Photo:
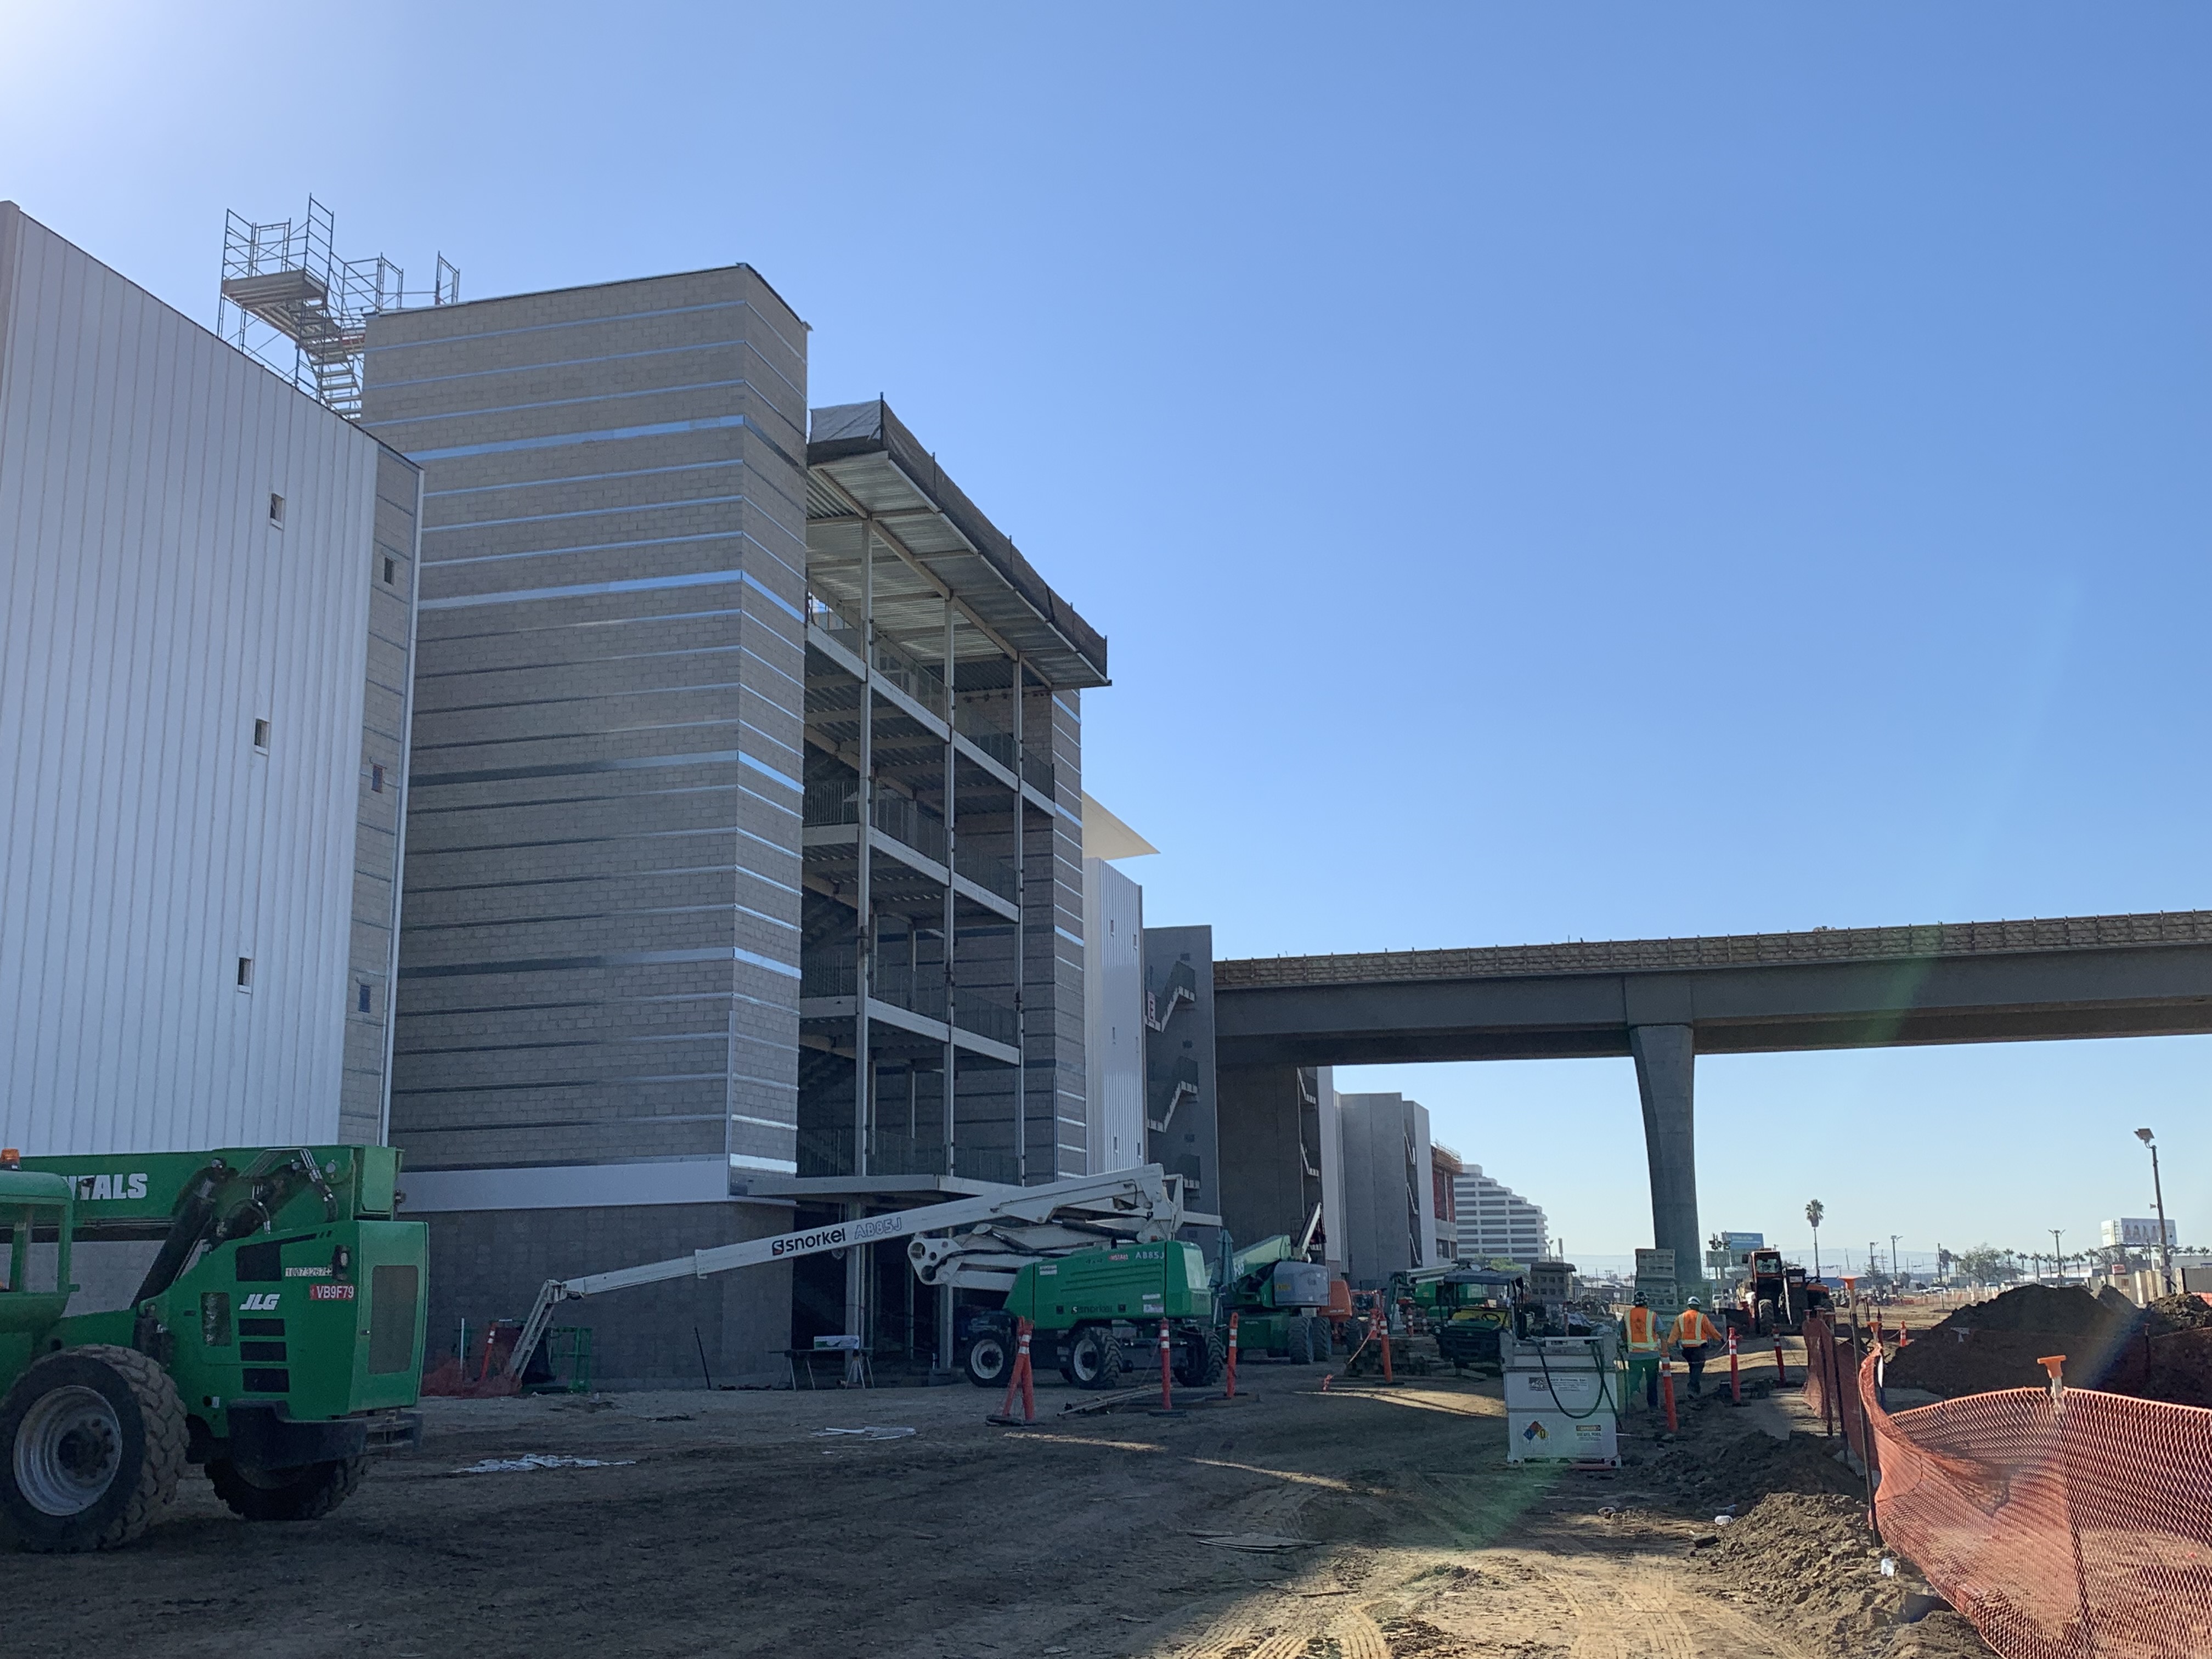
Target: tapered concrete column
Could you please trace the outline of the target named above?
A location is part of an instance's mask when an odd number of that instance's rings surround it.
[[[1703,1279],[1701,1235],[1698,1224],[1693,1133],[1694,1032],[1689,1024],[1650,1024],[1631,1027],[1630,1042],[1637,1073],[1645,1128],[1653,1206],[1655,1246],[1674,1250],[1678,1280]]]

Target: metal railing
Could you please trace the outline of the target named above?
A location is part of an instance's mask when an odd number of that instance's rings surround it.
[[[876,672],[941,720],[945,718],[948,699],[942,672],[921,662],[878,633],[870,649],[864,645],[864,629],[821,596],[810,592],[805,595],[808,621],[838,639],[841,644],[872,665]]]
[[[955,868],[957,873],[1010,902],[1017,896],[1016,869],[1009,861],[976,849],[966,843],[955,844]]]
[[[1018,1045],[1018,1021],[1015,1010],[994,994],[967,987],[956,987],[952,1002],[954,1027],[1011,1047]]]
[[[1009,901],[1017,896],[1016,871],[1009,861],[969,846],[952,848],[941,818],[935,812],[905,796],[879,791],[871,814],[876,829],[939,865],[946,863],[948,850],[953,852],[952,866],[959,874]],[[857,823],[859,817],[857,783],[833,780],[808,785],[803,799],[802,820],[805,826],[823,827]]]
[[[1012,1152],[956,1146],[949,1171],[942,1140],[879,1127],[869,1136],[868,1172],[885,1176],[931,1176],[950,1174],[970,1179],[1011,1184],[1018,1182],[1018,1162]],[[797,1162],[800,1176],[844,1176],[856,1174],[853,1152],[856,1136],[852,1125],[800,1131],[798,1137]]]
[[[877,1000],[933,1020],[945,1022],[948,997],[940,967],[926,965],[909,969],[903,963],[878,959],[872,976],[871,995]],[[994,992],[963,986],[951,988],[950,1023],[954,1028],[1011,1047],[1017,1045],[1019,1022],[1016,1011]],[[859,975],[854,963],[848,955],[817,950],[803,953],[800,994],[804,999],[851,998],[856,996]]]
[[[877,793],[871,815],[875,828],[940,865],[946,862],[950,840],[940,817],[908,797],[880,790]],[[808,785],[805,793],[802,811],[803,824],[816,827],[857,823],[859,820],[858,782],[840,780]]]

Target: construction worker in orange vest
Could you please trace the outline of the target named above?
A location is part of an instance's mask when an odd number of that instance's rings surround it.
[[[1690,1395],[1694,1397],[1701,1394],[1701,1374],[1710,1352],[1710,1345],[1723,1341],[1723,1334],[1703,1312],[1699,1298],[1694,1296],[1686,1298],[1682,1312],[1677,1317],[1668,1334],[1668,1342],[1679,1347],[1688,1366]]]
[[[1622,1324],[1628,1358],[1628,1394],[1632,1399],[1640,1380],[1649,1409],[1658,1409],[1658,1370],[1665,1329],[1658,1315],[1649,1307],[1644,1291],[1637,1291]]]

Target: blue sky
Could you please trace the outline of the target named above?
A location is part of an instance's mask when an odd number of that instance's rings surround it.
[[[2204,906],[2212,380],[2212,232],[2203,210],[2212,14],[2184,5],[1378,9],[409,5],[305,9],[0,3],[0,192],[195,316],[211,316],[223,210],[285,217],[313,191],[337,209],[342,252],[386,252],[421,276],[441,248],[481,295],[747,259],[811,321],[814,403],[882,393],[1111,642],[1115,683],[1085,708],[1091,789],[1165,850],[1133,865],[1154,922],[1212,922],[1219,954],[1413,947]],[[2144,1212],[2137,1121],[2162,1130],[2171,1206],[2191,1238],[2212,1238],[2212,1042],[2189,1039],[1702,1061],[1700,1162],[1707,1225],[1781,1230],[1817,1191],[1838,1239],[2087,1243],[2100,1216]],[[1443,1138],[1547,1206],[1571,1247],[1626,1251],[1649,1229],[1632,1078],[1626,1061],[1391,1070],[1344,1079],[1425,1098]]]

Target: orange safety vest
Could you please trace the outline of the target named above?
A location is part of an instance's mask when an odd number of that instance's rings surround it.
[[[1673,1334],[1674,1339],[1680,1346],[1695,1346],[1721,1340],[1721,1334],[1706,1317],[1701,1310],[1686,1308],[1677,1318]]]
[[[1632,1306],[1628,1310],[1625,1322],[1628,1346],[1631,1352],[1655,1352],[1661,1346],[1662,1334],[1657,1315],[1650,1308]]]

